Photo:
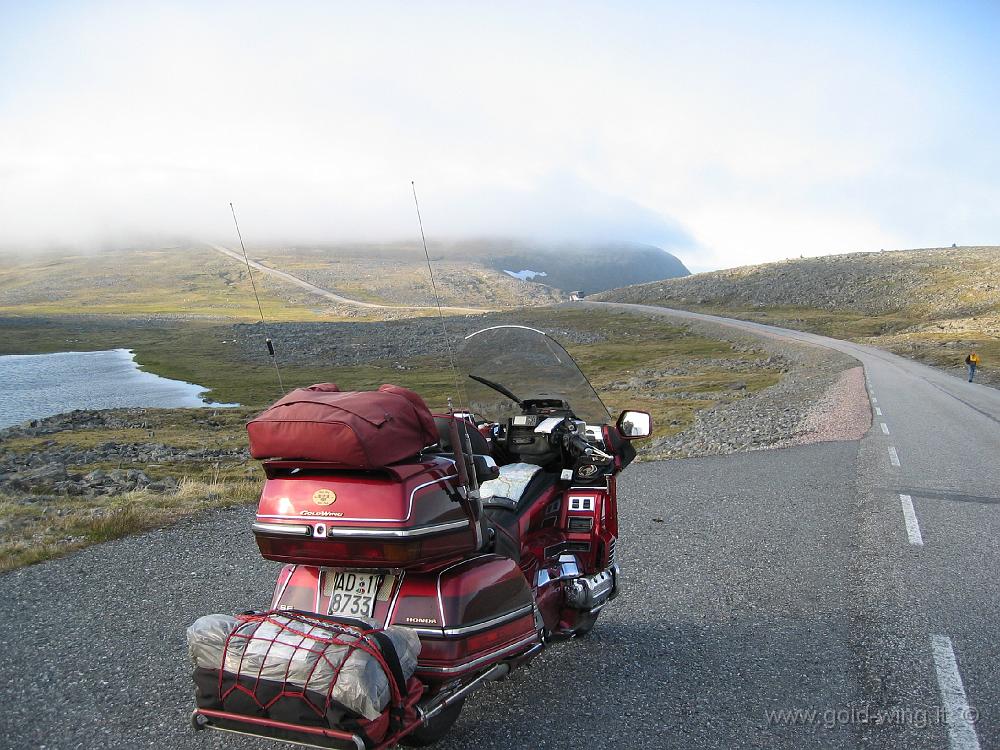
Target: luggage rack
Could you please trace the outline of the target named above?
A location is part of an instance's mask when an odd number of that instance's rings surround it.
[[[416,680],[411,680],[411,689],[403,704],[395,709],[396,715],[404,718],[388,730],[379,742],[367,741],[359,734],[344,730],[315,726],[298,725],[265,718],[238,714],[219,710],[199,708],[193,712],[191,722],[195,731],[209,729],[269,739],[324,750],[387,750],[443,709],[466,696],[488,681],[503,679],[513,666],[529,661],[542,649],[541,643],[512,660],[498,663],[455,689],[419,705],[424,695],[424,687]],[[388,708],[383,716],[392,716],[393,710]]]
[[[367,746],[362,738],[356,734],[345,731],[318,727],[301,726],[272,720],[209,709],[196,709],[192,715],[192,727],[197,730],[211,729],[219,731],[257,737],[325,750],[366,750]]]
[[[402,717],[395,727],[390,726],[380,741],[367,740],[361,733],[327,727],[295,724],[267,718],[234,713],[216,709],[198,708],[192,713],[191,724],[196,731],[208,729],[257,737],[326,750],[383,750],[392,746],[423,722],[423,714],[417,706],[424,693],[424,686],[416,680],[411,680],[411,688],[402,705],[386,710],[382,717],[388,718],[395,714]],[[378,723],[381,718],[372,723]]]
[[[392,472],[385,467],[374,469],[358,469],[341,463],[326,461],[304,460],[269,459],[261,462],[267,478],[274,478],[299,475],[304,476],[315,474],[328,474],[333,471],[340,476],[383,477],[388,480],[394,479]]]
[[[415,680],[404,705],[395,710],[405,718],[393,730],[387,731],[380,742],[368,742],[359,734],[345,730],[296,724],[206,708],[197,708],[191,716],[191,725],[197,730],[212,729],[325,750],[387,750],[443,709],[466,696],[487,681],[504,679],[512,665],[528,661],[541,650],[541,643],[516,659],[497,664],[445,695],[418,706],[424,694],[423,686]]]

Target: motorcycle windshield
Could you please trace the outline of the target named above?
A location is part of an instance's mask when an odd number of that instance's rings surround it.
[[[516,403],[496,390],[474,380],[473,375],[504,387],[521,401],[542,398],[561,399],[568,403],[576,417],[594,425],[609,423],[609,412],[586,377],[572,358],[560,344],[543,332],[523,326],[506,325],[483,329],[467,336],[457,355],[459,371],[466,375],[462,386],[470,411],[493,420],[502,420],[521,413]]]

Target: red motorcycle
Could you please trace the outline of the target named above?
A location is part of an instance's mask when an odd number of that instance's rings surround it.
[[[197,729],[215,728],[329,748],[385,748],[397,743],[426,746],[443,736],[456,720],[466,697],[483,682],[501,679],[534,657],[552,639],[585,635],[593,628],[602,609],[619,594],[620,578],[615,556],[618,527],[616,476],[636,455],[629,441],[649,436],[652,422],[646,412],[626,411],[611,426],[607,409],[566,350],[543,332],[521,326],[497,326],[468,335],[457,359],[468,378],[455,384],[466,410],[431,418],[416,394],[386,385],[376,394],[341,393],[329,385],[297,390],[249,425],[252,444],[273,441],[254,455],[299,455],[296,459],[265,460],[266,479],[253,529],[263,557],[284,563],[269,610],[234,618],[212,637],[225,662],[196,669],[199,702],[192,721]],[[385,697],[361,713],[349,711],[332,685],[363,662],[385,678]],[[346,410],[349,417],[316,418],[316,409]],[[320,672],[332,674],[319,688],[307,683]],[[407,637],[413,642],[412,658],[406,657]]]

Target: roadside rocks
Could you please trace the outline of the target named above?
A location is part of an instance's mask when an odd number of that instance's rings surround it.
[[[14,438],[34,438],[72,430],[146,428],[148,424],[141,410],[75,411],[0,430],[0,493],[32,496],[92,496],[115,495],[139,489],[163,493],[177,492],[179,481],[171,476],[152,478],[143,469],[162,465],[246,462],[250,458],[247,449],[179,448],[158,442],[138,443],[121,443],[110,441],[86,448],[59,444],[53,440],[43,442],[40,449],[27,452],[18,452],[5,448],[5,443]],[[96,464],[110,467],[84,471],[78,468]]]
[[[466,335],[488,326],[523,322],[512,314],[493,313],[481,315],[447,317],[444,322],[435,317],[358,323],[345,322],[331,323],[275,323],[269,325],[270,335],[280,349],[283,363],[314,365],[325,362],[331,367],[342,367],[381,361],[402,362],[420,356],[437,357],[446,360],[452,350],[457,350]],[[241,357],[247,361],[256,361],[268,357],[261,324],[233,324],[230,344],[238,347]],[[598,333],[563,327],[548,327],[540,324],[541,329],[553,336],[562,343],[589,344],[606,340]],[[448,337],[444,336],[442,326],[447,329]]]
[[[50,484],[65,480],[67,477],[67,471],[65,465],[61,463],[39,464],[16,473],[13,481],[27,485],[34,484]]]
[[[7,439],[19,437],[37,437],[72,430],[105,429],[127,429],[146,428],[150,425],[143,409],[119,409],[99,411],[75,410],[41,419],[31,420],[23,424],[13,426],[0,430],[0,444]]]
[[[148,489],[165,493],[176,492],[179,483],[170,476],[155,482],[142,470],[132,469],[95,470],[85,474],[69,472],[64,464],[54,462],[27,469],[0,474],[0,490],[9,494],[13,493],[35,495],[83,496],[116,495],[139,489]]]
[[[752,373],[764,370],[778,371],[784,373],[789,370],[790,362],[784,357],[759,350],[764,354],[758,358],[735,358],[731,359],[709,358],[701,358],[689,360],[684,367],[661,369],[638,370],[628,378],[612,382],[608,388],[615,391],[642,391],[646,397],[661,399],[709,399],[716,400],[721,397],[733,398],[733,391],[746,391],[749,385],[744,381],[734,381],[724,386],[722,390],[677,390],[663,391],[664,384],[669,382],[671,378],[690,378],[692,373],[708,370],[718,370],[741,373]],[[678,384],[690,381],[678,380]]]

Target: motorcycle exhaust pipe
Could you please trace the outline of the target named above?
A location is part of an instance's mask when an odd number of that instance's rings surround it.
[[[509,672],[510,666],[506,663],[498,663],[488,670],[454,692],[450,694],[426,710],[416,707],[424,724],[440,712],[457,701],[463,698],[486,682],[501,679]]]

